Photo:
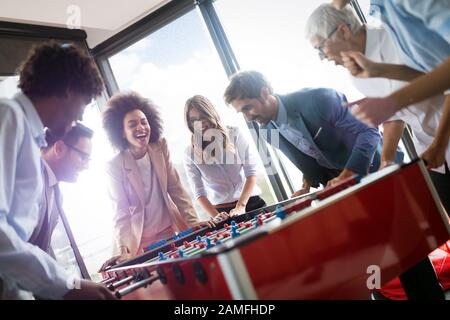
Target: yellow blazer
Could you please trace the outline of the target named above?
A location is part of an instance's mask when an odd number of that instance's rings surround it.
[[[107,163],[107,172],[110,179],[108,188],[114,207],[113,255],[120,254],[120,247],[127,247],[132,256],[137,255],[143,231],[145,203],[144,185],[135,160],[129,150],[124,150]],[[171,220],[176,230],[183,231],[199,221],[189,196],[182,186],[177,172],[171,163],[166,141],[163,137],[158,142],[149,144],[148,151],[152,166],[155,171],[163,193],[163,197],[169,211]]]

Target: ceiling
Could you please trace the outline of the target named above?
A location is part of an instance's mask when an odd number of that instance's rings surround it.
[[[89,47],[93,48],[98,44],[172,0],[169,0],[61,0],[0,0],[0,21],[7,21],[51,26],[62,27],[68,27],[68,25],[79,25],[81,29],[85,30],[88,36],[87,40]]]

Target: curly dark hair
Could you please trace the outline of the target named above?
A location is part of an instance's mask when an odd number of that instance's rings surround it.
[[[59,44],[53,41],[42,45],[34,46],[31,50],[28,57],[19,68],[20,80],[18,86],[24,94],[36,96],[65,96],[68,90],[86,97],[90,100],[100,95],[104,88],[102,79],[98,69],[93,59],[84,51],[77,47],[71,44]]]
[[[103,126],[112,145],[115,148],[122,151],[128,148],[128,142],[123,136],[124,127],[123,122],[125,115],[129,112],[137,109],[142,111],[145,115],[151,128],[150,138],[149,143],[153,143],[158,141],[162,134],[162,121],[159,114],[157,106],[150,100],[141,96],[135,92],[129,92],[125,93],[120,93],[116,94],[107,101],[106,105],[106,109],[102,114],[102,118]]]

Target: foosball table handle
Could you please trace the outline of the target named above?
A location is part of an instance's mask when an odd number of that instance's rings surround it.
[[[111,283],[117,280],[117,276],[113,276],[113,277],[106,279],[100,282],[102,284],[106,286],[107,286]]]
[[[118,291],[116,291],[115,296],[119,299],[120,299],[124,296],[142,287],[145,287],[150,284],[159,279],[159,276],[156,274],[147,278],[132,284]]]
[[[113,290],[114,290],[130,282],[136,278],[136,276],[134,275],[130,276],[129,276],[121,280],[114,283],[108,285],[108,289]]]

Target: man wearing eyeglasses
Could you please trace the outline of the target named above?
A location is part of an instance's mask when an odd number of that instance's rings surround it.
[[[76,182],[79,172],[87,168],[90,158],[92,147],[92,141],[93,131],[78,122],[62,139],[54,139],[48,131],[47,134],[47,146],[41,150],[44,166],[43,174],[44,188],[43,202],[40,208],[39,221],[29,241],[31,243],[38,246],[43,250],[52,255],[53,253],[50,246],[52,234],[58,222],[62,207],[62,201],[58,183],[62,181],[72,183]]]
[[[375,28],[362,24],[349,8],[339,10],[331,4],[322,4],[312,13],[308,19],[306,27],[306,36],[318,54],[320,59],[331,61],[340,66],[345,65],[341,53],[346,51],[353,50],[364,53],[377,60],[387,61],[394,63],[400,61],[394,45],[385,30],[381,28]],[[380,169],[395,162],[397,146],[402,135],[405,125],[400,116],[395,116],[383,123],[383,148]],[[390,93],[394,87],[400,87],[405,84],[398,81],[388,81],[381,79],[362,79],[351,77],[354,85],[360,92],[367,96],[377,96]],[[405,116],[413,123],[414,127],[421,128],[420,120],[413,112]],[[425,118],[426,121],[435,120],[435,116],[431,114]]]
[[[321,60],[325,59],[327,56],[325,52],[324,51],[324,47],[326,43],[339,29],[339,27],[336,27],[324,38],[320,40],[318,39],[317,39],[316,43],[318,44],[314,45],[314,49],[316,49]]]
[[[353,76],[351,80],[356,88],[367,97],[386,96],[403,87],[407,83],[393,79],[409,80],[421,75],[420,71],[406,67],[394,42],[385,28],[376,28],[361,23],[351,9],[347,8],[337,9],[331,4],[321,4],[309,17],[306,28],[306,35],[322,60],[326,59],[349,69]],[[443,111],[442,105],[444,100],[442,95],[411,105],[406,109],[401,110],[383,123],[384,131],[383,137],[382,166],[394,162],[396,148],[402,135],[405,123],[409,124],[414,134],[414,144],[417,150],[421,154],[430,147],[436,134]],[[403,285],[410,288],[417,280],[427,284],[428,298],[443,299],[441,286],[445,287],[445,276],[439,279],[443,285],[440,286],[431,262],[426,258],[409,271],[407,277],[402,280]],[[377,73],[372,75],[369,69],[361,70],[356,74],[346,65],[345,52],[351,52],[355,55],[364,56],[380,66],[371,69]],[[445,167],[438,169],[442,173],[430,171],[431,177],[445,208],[449,211],[449,184],[445,177]],[[390,297],[401,298],[406,296],[400,288],[400,283],[397,279],[381,289],[381,294]],[[434,258],[446,252],[446,246],[443,246],[429,256]],[[436,259],[436,270],[444,270]],[[382,77],[384,72],[388,72],[390,80]],[[382,71],[381,66],[387,66],[386,70]]]
[[[306,30],[307,37],[318,52],[320,58],[333,61],[339,65],[345,66],[341,53],[349,51],[361,55],[377,64],[388,65],[391,73],[409,73],[412,78],[422,74],[422,72],[405,67],[393,40],[384,28],[375,28],[368,25],[362,25],[356,16],[349,8],[337,9],[331,4],[322,4],[313,12],[308,20]],[[427,161],[425,154],[433,149],[433,145],[443,113],[444,95],[439,95],[421,102],[412,104],[408,108],[400,110],[392,117],[383,123],[384,132],[383,136],[382,167],[394,162],[396,148],[402,135],[405,122],[410,126],[414,134],[413,141],[417,152]],[[355,87],[367,97],[386,96],[405,86],[406,82],[378,77],[371,77],[367,75],[350,76]],[[443,165],[430,171],[430,175],[434,183],[445,209],[450,213],[450,173],[447,165]],[[446,161],[450,164],[450,147],[445,154]],[[322,35],[334,34],[333,36],[322,39]]]

